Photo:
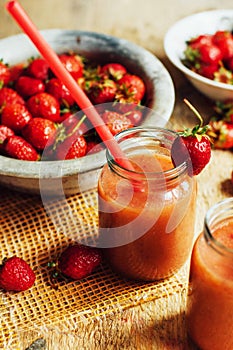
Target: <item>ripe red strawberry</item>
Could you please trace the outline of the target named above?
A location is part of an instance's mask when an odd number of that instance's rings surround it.
[[[87,149],[86,154],[93,154],[98,152],[104,150],[104,146],[100,143],[96,141],[91,141],[87,142]]]
[[[6,65],[1,59],[0,61],[0,81],[2,85],[6,85],[10,82],[11,76],[10,71],[8,65]]]
[[[6,140],[10,137],[14,135],[14,131],[9,128],[8,127],[4,125],[0,125],[0,150],[1,152],[4,148],[4,142],[6,142]]]
[[[20,63],[9,67],[10,72],[11,76],[10,80],[12,83],[16,83],[14,82],[24,73],[25,65],[22,63]]]
[[[20,76],[16,82],[15,87],[16,91],[24,98],[26,99],[33,95],[43,92],[44,92],[45,88],[45,86],[42,80],[26,76]]]
[[[59,101],[60,105],[64,105],[68,107],[74,105],[75,101],[69,91],[66,87],[60,80],[56,78],[51,78],[46,85],[46,92],[47,92],[53,96]]]
[[[116,112],[112,111],[107,111],[103,113],[102,118],[105,123],[113,135],[115,135],[121,131],[125,130],[129,128],[133,127],[133,125],[131,121],[126,115],[120,114]]]
[[[29,63],[29,64],[26,71],[28,75],[34,78],[44,80],[48,79],[49,67],[48,63],[42,58],[37,58],[33,60]]]
[[[3,125],[7,126],[13,130],[17,133],[21,132],[21,131],[27,124],[32,118],[32,117],[26,106],[18,103],[14,103],[16,104],[9,104],[4,107],[2,113],[1,120]]]
[[[58,144],[55,151],[56,155],[56,159],[60,160],[69,159],[74,159],[82,157],[86,155],[87,149],[87,144],[85,139],[82,135],[76,136],[74,133],[72,136],[68,136],[64,141]]]
[[[25,104],[25,102],[23,98],[14,90],[12,88],[6,87],[4,87],[0,89],[0,108],[7,105],[8,104],[12,104],[16,103]]]
[[[73,77],[76,80],[81,77],[83,76],[83,64],[81,58],[77,55],[60,54],[59,57],[61,61],[64,66]]]
[[[118,83],[119,89],[117,99],[120,102],[125,101],[123,102],[132,103],[138,103],[143,99],[145,92],[145,85],[142,79],[138,76],[126,73],[119,81],[118,79]]]
[[[224,60],[233,57],[233,36],[231,32],[229,31],[217,31],[213,36],[213,43],[219,48],[222,53],[222,57]]]
[[[214,147],[217,149],[228,149],[233,148],[233,124],[229,122],[227,122],[223,120],[218,120],[220,121],[212,121],[209,123],[210,127],[209,133],[211,136],[213,140]]]
[[[12,256],[11,258],[5,259],[0,267],[0,287],[6,291],[24,291],[32,287],[34,283],[36,278],[35,274],[31,268],[23,259],[16,256]]]
[[[193,111],[194,111],[201,121],[201,123],[192,129],[186,129],[182,132],[179,132],[180,137],[176,138],[172,145],[171,152],[172,161],[176,167],[185,162],[188,164],[190,173],[194,175],[198,175],[204,168],[209,162],[211,157],[211,145],[209,137],[206,134],[208,128],[207,126],[203,127],[202,124],[202,119],[198,112],[194,108],[186,99],[185,101]]]
[[[65,129],[66,136],[67,135],[72,134],[75,132],[77,136],[86,134],[89,130],[88,126],[86,123],[86,118],[85,116],[81,118],[80,117],[79,113],[77,114],[73,114],[70,112],[66,112],[68,113],[63,114],[63,119],[62,125]]]
[[[44,150],[45,147],[50,145],[54,140],[54,136],[56,132],[56,127],[55,123],[50,120],[42,118],[32,118],[28,124],[25,127],[22,132],[24,138],[34,147],[38,150]]]
[[[134,108],[133,110],[128,112],[129,113],[126,113],[127,118],[130,119],[130,120],[134,127],[135,126],[136,126],[140,124],[142,120],[143,116],[141,111],[137,109]]]
[[[12,158],[29,161],[38,161],[39,159],[39,155],[33,146],[29,143],[23,138],[20,136],[14,135],[10,137],[9,137],[4,144],[4,150],[6,155]]]
[[[48,119],[54,122],[59,122],[61,121],[60,112],[60,106],[58,100],[53,96],[45,92],[44,92],[31,96],[27,102],[27,106],[33,117],[39,118],[43,118]]]
[[[197,73],[205,77],[210,79],[214,79],[215,78],[215,74],[219,71],[219,65],[217,64],[201,64],[199,68],[197,68]]]
[[[102,260],[101,251],[96,248],[89,247],[82,245],[76,244],[65,249],[59,258],[58,263],[58,267],[62,274],[73,279],[74,280],[78,280],[83,278],[91,274],[97,266],[99,266]]]
[[[186,59],[187,59],[191,62],[197,64],[197,67],[199,67],[201,61],[201,64],[210,65],[218,65],[219,63],[222,59],[223,55],[219,47],[214,44],[212,38],[210,37],[206,37],[204,41],[204,39],[200,40],[199,41],[197,36],[196,40],[193,40],[189,41],[186,49],[184,52]]]
[[[116,83],[112,80],[108,79],[99,82],[97,81],[92,82],[87,90],[87,87],[85,90],[93,104],[101,104],[111,102],[115,99],[115,97],[117,89]]]
[[[127,73],[127,72],[126,68],[122,65],[118,63],[109,63],[104,65],[103,65],[100,70],[100,74],[104,75],[105,76],[110,79],[112,79],[116,81],[120,80],[123,76],[123,75]]]

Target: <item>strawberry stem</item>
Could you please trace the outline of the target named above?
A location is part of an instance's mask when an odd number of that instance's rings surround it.
[[[199,127],[202,127],[203,125],[203,119],[202,117],[195,107],[186,99],[182,100],[185,102],[188,107],[192,110],[199,120],[200,122]]]

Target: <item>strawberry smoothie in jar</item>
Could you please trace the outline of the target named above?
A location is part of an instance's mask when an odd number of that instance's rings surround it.
[[[228,198],[210,208],[206,215],[203,232],[198,238],[194,246],[191,262],[190,279],[190,288],[187,300],[187,324],[189,337],[203,350],[233,350],[233,198]]]
[[[98,187],[99,211],[99,238],[98,245],[102,247],[106,258],[113,270],[124,276],[132,279],[150,281],[162,279],[172,275],[180,269],[191,253],[194,234],[195,208],[196,189],[195,178],[191,175],[186,162],[174,168],[171,158],[171,147],[177,136],[177,133],[161,128],[138,128],[129,129],[119,133],[116,137],[118,143],[127,158],[133,166],[133,170],[128,170],[112,157],[109,151],[107,151],[107,163],[103,168],[99,178]]]

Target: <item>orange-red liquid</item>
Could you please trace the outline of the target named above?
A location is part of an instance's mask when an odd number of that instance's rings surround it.
[[[203,235],[200,235],[195,244],[192,255],[190,277],[190,292],[188,296],[187,309],[187,317],[188,331],[190,336],[199,347],[203,350],[233,350],[233,254],[223,255],[215,251],[212,247],[208,246]],[[217,225],[212,234],[216,239],[227,247],[233,249],[233,219]]]
[[[121,178],[109,169],[106,164],[99,179],[99,195],[102,200],[99,209],[99,227],[109,229],[109,235],[111,235],[113,230],[115,235],[118,235],[117,227],[125,225],[125,230],[119,234],[123,235],[126,241],[132,237],[136,239],[119,246],[104,249],[105,255],[113,269],[119,273],[129,278],[149,281],[161,279],[170,276],[180,268],[186,261],[191,251],[193,241],[195,210],[195,186],[193,186],[193,180],[186,175],[172,181],[165,181],[163,186],[151,185],[146,182],[142,184],[143,190],[132,189],[132,186],[127,186]],[[143,166],[144,171],[152,171],[152,163],[156,167],[163,171],[173,167],[170,157],[163,155],[156,156],[156,163],[154,156],[148,155],[138,155],[134,157],[134,161]],[[135,232],[140,234],[136,237]]]

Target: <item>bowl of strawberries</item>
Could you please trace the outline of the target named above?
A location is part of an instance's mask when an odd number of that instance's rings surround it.
[[[164,45],[165,51],[169,59],[186,77],[193,85],[196,88],[210,99],[222,101],[232,99],[233,93],[233,9],[218,9],[194,14],[184,18],[175,23],[167,32],[164,39]]]
[[[0,166],[0,184],[19,191],[56,196],[72,194],[96,187],[99,172],[105,161],[105,147],[98,133],[88,119],[88,111],[81,110],[66,86],[57,78],[52,69],[30,41],[23,33],[0,40]],[[174,105],[174,89],[172,80],[166,69],[156,56],[144,49],[126,40],[102,34],[72,30],[50,29],[41,32],[45,39],[57,54],[62,63],[85,93],[113,135],[128,128],[141,125],[164,126],[170,118]]]

